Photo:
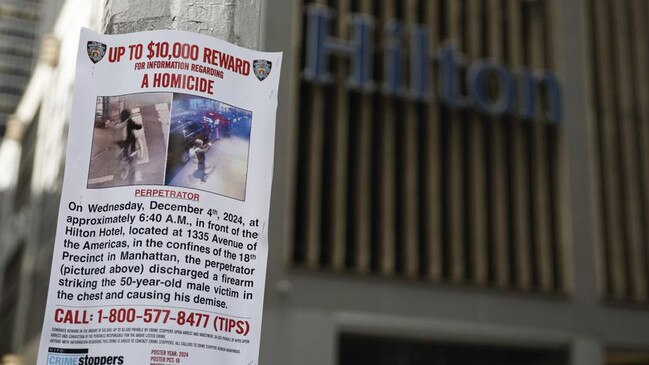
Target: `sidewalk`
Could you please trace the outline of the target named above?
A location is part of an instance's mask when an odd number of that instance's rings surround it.
[[[225,138],[215,141],[210,149],[206,154],[206,171],[208,175],[205,182],[201,181],[200,175],[197,169],[197,162],[195,158],[186,163],[173,178],[168,185],[188,187],[212,192],[241,200],[245,200],[245,192],[247,175],[249,146],[249,140],[234,136],[229,138]]]

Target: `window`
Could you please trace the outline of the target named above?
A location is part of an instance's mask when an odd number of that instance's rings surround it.
[[[485,346],[480,345],[434,342],[428,342],[421,340],[410,340],[398,338],[372,337],[359,335],[343,334],[340,339],[339,365],[371,364],[376,365],[515,365],[568,365],[567,351],[562,349],[550,349],[528,348]]]

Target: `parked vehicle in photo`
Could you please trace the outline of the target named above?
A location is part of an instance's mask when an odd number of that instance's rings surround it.
[[[204,125],[201,121],[197,121],[190,119],[175,119],[171,121],[169,139],[169,143],[167,160],[169,165],[184,164],[189,161],[189,150],[193,145],[194,141],[198,138],[209,142],[209,128]]]

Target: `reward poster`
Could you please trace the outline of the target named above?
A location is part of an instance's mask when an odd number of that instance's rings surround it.
[[[253,52],[204,35],[174,31],[159,31],[120,35],[104,35],[83,29],[79,47],[64,180],[45,319],[43,327],[38,364],[83,365],[257,364],[267,255],[267,228],[272,175],[275,120],[281,53]]]

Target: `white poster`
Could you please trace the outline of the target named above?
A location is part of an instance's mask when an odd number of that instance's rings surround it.
[[[86,365],[257,364],[258,358],[268,244],[267,235],[273,161],[275,121],[281,54],[248,50],[208,36],[178,31],[158,31],[119,35],[103,35],[84,29],[81,33],[62,194],[45,317],[38,360],[39,365]]]

